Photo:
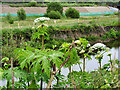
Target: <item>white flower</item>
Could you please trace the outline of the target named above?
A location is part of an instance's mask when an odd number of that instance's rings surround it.
[[[37,72],[34,72],[34,74],[37,74]]]
[[[32,27],[32,29],[35,29],[35,27]]]
[[[89,44],[86,46],[89,47],[91,45]]]
[[[85,52],[86,51],[82,49],[79,53],[80,53],[80,54]]]
[[[50,20],[50,18],[44,17],[40,17],[36,19],[35,18],[34,23],[42,22]]]
[[[108,83],[108,82],[105,78],[105,82]]]
[[[89,49],[89,53],[92,53],[94,50],[91,46]]]
[[[106,48],[106,45],[105,45],[101,43],[97,43],[95,44],[91,47],[95,49],[100,48],[104,48],[102,49]]]
[[[81,43],[80,40],[76,40],[75,43],[80,44]]]
[[[48,27],[48,25],[43,23],[44,26]]]

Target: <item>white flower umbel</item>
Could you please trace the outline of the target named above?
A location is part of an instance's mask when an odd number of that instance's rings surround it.
[[[43,23],[44,26],[48,27],[48,25]]]
[[[101,48],[106,48],[106,45],[105,45],[101,43],[97,43],[93,45],[92,48],[96,49],[100,48],[103,49]]]
[[[82,49],[79,53],[81,54],[85,52],[86,51]]]
[[[76,40],[75,43],[80,44],[81,44],[80,40]]]
[[[35,24],[39,22],[43,23],[44,22],[50,20],[50,18],[44,17],[40,17],[34,20],[34,24]]]
[[[92,46],[88,43],[87,46],[88,47]]]

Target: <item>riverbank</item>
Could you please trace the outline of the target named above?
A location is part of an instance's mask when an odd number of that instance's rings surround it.
[[[99,42],[103,43],[104,42],[108,42],[114,40],[115,40],[120,37],[120,26],[105,26],[107,27],[99,26],[94,26],[84,25],[80,25],[79,27],[77,26],[73,28],[71,29],[73,30],[67,30],[69,29],[65,30],[66,29],[62,30],[61,29],[59,30],[54,27],[50,26],[48,28],[49,39],[46,39],[45,42],[46,43],[45,47],[50,48],[52,48],[52,44],[55,45],[57,45],[58,48],[62,43],[67,42],[71,42],[72,40],[76,40],[80,38],[84,38],[90,42],[92,44]],[[36,43],[33,43],[32,39],[32,35],[34,30],[35,29],[29,28],[24,29],[26,28],[21,29],[23,28],[18,28],[16,29],[3,29],[2,31],[3,41],[3,45],[7,43],[6,40],[11,37],[11,34],[14,38],[13,39],[14,42],[19,41],[19,44],[24,41],[28,43],[28,41],[30,45],[31,44],[37,48],[40,48],[41,42],[41,37],[39,41],[38,39]],[[8,45],[10,42],[9,40]],[[21,39],[23,38],[24,40]],[[9,36],[6,36],[7,35]]]

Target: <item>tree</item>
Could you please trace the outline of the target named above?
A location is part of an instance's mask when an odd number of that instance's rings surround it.
[[[20,21],[21,20],[25,20],[26,18],[26,14],[24,9],[22,7],[21,9],[17,11],[17,15]]]

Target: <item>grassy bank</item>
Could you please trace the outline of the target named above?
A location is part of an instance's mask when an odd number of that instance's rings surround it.
[[[82,16],[78,19],[75,19],[67,18],[64,16],[63,15],[62,19],[52,19],[45,24],[49,24],[47,25],[52,26],[64,28],[68,28],[68,29],[73,26],[76,25],[84,25],[82,24],[88,25],[92,25],[96,24],[95,25],[97,24],[99,26],[114,26],[118,25],[118,15],[106,15],[104,16]],[[0,23],[2,26],[1,30],[2,29],[5,29],[10,28],[15,29],[13,28],[18,28],[18,26],[22,28],[32,27],[33,25],[34,18],[35,19],[39,17],[40,16],[28,16],[26,20],[22,21],[19,21],[17,17],[13,17],[14,22],[15,23],[10,25],[7,21],[5,17],[1,18],[0,19]]]
[[[92,42],[96,43],[94,42],[102,42],[107,41],[114,40],[120,37],[120,31],[119,26],[108,26],[104,27],[100,26],[82,25],[77,25],[72,27],[71,28],[71,29],[66,28],[66,30],[64,27],[64,30],[59,27],[49,26],[48,29],[49,39],[45,41],[46,43],[46,47],[51,48],[52,48],[51,43],[58,46],[62,44],[64,42],[71,42],[73,40],[79,39],[81,37],[86,39],[92,43]],[[32,34],[34,33],[34,29],[30,28],[19,28],[14,29],[3,29],[2,32],[3,41],[3,45],[8,44],[12,41],[8,39],[12,37],[14,42],[18,41],[18,44],[20,44],[20,42],[26,42],[35,47],[38,48],[42,45],[41,44],[38,40],[33,43],[32,38]]]

